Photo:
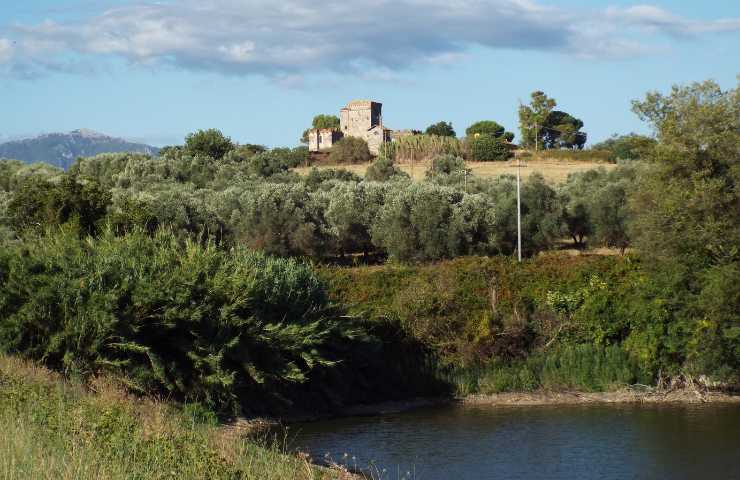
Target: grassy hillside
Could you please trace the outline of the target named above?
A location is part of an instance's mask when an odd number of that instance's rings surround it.
[[[219,427],[197,408],[179,409],[164,403],[130,397],[110,381],[99,379],[88,388],[62,380],[59,375],[12,357],[0,356],[0,477],[7,480],[22,479],[196,479],[334,479],[351,478],[342,472],[315,468],[305,459],[286,455],[273,448],[267,448],[252,440],[235,436]]]

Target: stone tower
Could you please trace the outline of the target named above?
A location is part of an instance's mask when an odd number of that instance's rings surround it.
[[[348,103],[347,106],[340,110],[340,132],[345,136],[349,136],[361,138],[367,142],[371,153],[377,155],[383,142],[390,141],[390,132],[383,127],[382,116],[382,103],[366,100],[355,100]]]

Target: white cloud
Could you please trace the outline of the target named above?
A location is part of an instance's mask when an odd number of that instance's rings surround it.
[[[295,84],[307,73],[362,74],[368,71],[381,72],[390,79],[397,72],[420,64],[448,64],[464,57],[472,46],[546,51],[597,59],[647,54],[664,48],[660,43],[661,35],[691,37],[707,33],[740,31],[740,19],[722,19],[714,21],[696,21],[684,19],[657,7],[645,5],[596,11],[570,11],[529,0],[335,0],[324,2],[301,0],[184,0],[170,3],[138,3],[107,10],[84,20],[60,22],[47,21],[33,25],[16,25],[0,29],[0,62],[12,63],[12,70],[28,75],[57,70],[72,71],[98,64],[98,57],[120,57],[132,63],[154,67],[164,65],[191,70],[201,70],[240,75],[259,74],[271,77],[282,83]],[[16,42],[12,49],[8,37]]]
[[[623,22],[634,26],[643,27],[653,32],[663,33],[676,36],[690,36],[705,33],[715,33],[740,31],[740,18],[721,19],[712,21],[698,21],[681,18],[661,8],[650,5],[639,5],[623,9],[613,8],[607,9],[607,16],[614,20]]]

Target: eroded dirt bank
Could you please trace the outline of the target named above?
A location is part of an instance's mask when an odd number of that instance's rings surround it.
[[[545,392],[523,393],[476,394],[465,397],[460,400],[463,404],[484,405],[520,405],[525,406],[571,404],[604,403],[735,403],[740,404],[740,396],[714,392],[704,392],[688,389],[667,391],[642,391],[626,390],[610,392]]]

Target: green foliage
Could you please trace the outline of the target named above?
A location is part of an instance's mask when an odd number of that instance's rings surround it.
[[[366,141],[360,138],[354,137],[344,137],[338,141],[333,145],[329,154],[328,161],[333,164],[358,164],[365,163],[371,160],[372,156],[370,152]]]
[[[6,214],[11,225],[19,231],[31,228],[37,228],[42,229],[48,226],[61,225],[70,222],[75,223],[83,234],[94,234],[98,223],[103,217],[110,202],[110,194],[93,181],[81,179],[73,174],[63,176],[58,184],[32,177],[25,181],[13,195],[6,208]]]
[[[740,301],[737,294],[740,234],[740,170],[738,152],[740,141],[740,87],[724,91],[713,81],[675,87],[667,94],[649,93],[643,101],[634,102],[633,110],[653,126],[659,143],[647,157],[649,165],[638,179],[636,193],[629,199],[634,215],[632,234],[637,247],[645,253],[654,283],[671,292],[666,307],[676,318],[671,326],[684,343],[675,348],[685,354],[688,370],[714,374],[718,377],[737,376],[740,369],[740,359],[737,355]],[[720,307],[713,304],[723,300],[728,303]]]
[[[235,148],[234,143],[220,131],[216,129],[209,129],[207,130],[199,130],[186,136],[185,141],[184,150],[191,155],[200,155],[216,159],[220,159]]]
[[[480,135],[466,138],[466,143],[468,158],[473,161],[504,161],[513,157],[513,153],[506,140],[486,134],[480,134]]]
[[[345,169],[320,169],[313,167],[305,178],[305,183],[311,190],[316,190],[326,185],[329,185],[331,181],[344,182],[358,182],[363,181],[361,177],[354,173]]]
[[[442,175],[450,175],[462,172],[463,174],[466,169],[464,161],[462,157],[456,157],[452,155],[439,155],[433,159],[425,173],[427,179]]]
[[[621,346],[597,347],[587,344],[578,344],[563,347],[555,351],[533,355],[525,360],[510,363],[494,361],[486,365],[478,381],[480,393],[494,393],[510,391],[530,391],[540,389],[560,391],[565,390],[590,391],[604,391],[631,384],[649,382],[642,375],[636,363]]]
[[[391,258],[399,260],[423,260],[447,258],[465,254],[489,252],[493,247],[491,243],[494,226],[493,207],[489,200],[483,195],[467,195],[451,188],[425,184],[413,184],[407,187],[398,188],[389,194],[379,213],[372,230],[373,243],[387,251]]]
[[[541,148],[545,130],[543,129],[548,117],[557,104],[555,100],[550,98],[543,91],[536,91],[531,94],[531,100],[529,105],[521,104],[519,107],[519,120],[521,136],[520,142],[521,146],[532,149],[539,147]]]
[[[136,232],[120,238],[107,233],[97,240],[80,240],[68,234],[45,236],[4,250],[0,262],[4,287],[0,293],[0,346],[7,352],[17,352],[64,371],[86,375],[104,370],[125,375],[137,388],[147,392],[165,392],[179,398],[203,402],[223,412],[236,413],[241,406],[249,410],[267,410],[272,402],[279,407],[292,395],[291,386],[303,384],[329,370],[340,360],[333,344],[361,340],[363,333],[347,322],[337,322],[323,286],[307,266],[291,260],[274,259],[242,249],[229,253],[191,243],[181,247],[170,234],[160,233],[152,237]]]
[[[16,190],[23,184],[32,179],[55,182],[65,173],[60,169],[44,163],[27,164],[17,160],[6,160],[0,159],[0,191],[12,192]]]
[[[364,183],[338,183],[329,192],[330,199],[325,213],[328,226],[340,254],[355,252],[361,252],[366,255],[374,249],[371,238],[371,229],[384,202],[389,189],[385,184]]]
[[[510,142],[514,138],[514,134],[510,132],[506,132],[504,127],[494,121],[484,120],[485,121],[480,121],[473,124],[466,129],[466,133],[467,137],[476,137],[480,135],[488,135],[494,137],[500,137]]]
[[[584,125],[582,121],[565,112],[556,110],[549,113],[542,127],[542,137],[544,149],[557,149],[561,148],[572,149],[576,148],[582,150],[587,140],[587,133],[579,131]]]
[[[628,205],[628,195],[636,179],[637,171],[634,167],[621,166],[609,172],[602,169],[571,174],[560,190],[561,200],[563,207],[563,219],[569,234],[578,245],[583,245],[586,237],[595,244],[618,248],[623,251],[630,245],[629,226],[631,215]]]
[[[445,137],[455,137],[456,135],[453,127],[451,122],[440,121],[440,122],[431,125],[424,131],[425,135],[435,135]]]
[[[394,163],[392,159],[381,156],[371,164],[366,171],[365,178],[368,181],[383,182],[395,179],[410,179],[409,175],[394,166]]]
[[[306,147],[299,147],[294,149],[282,148],[278,148],[256,154],[245,160],[245,172],[249,175],[265,178],[287,173],[290,169],[306,163],[308,158],[308,151]]]
[[[337,116],[328,114],[319,114],[314,117],[312,121],[312,125],[310,129],[306,129],[303,133],[301,137],[301,143],[308,143],[308,134],[309,130],[314,129],[340,129],[340,120]]]
[[[655,139],[645,136],[633,133],[619,136],[616,134],[604,141],[593,145],[593,149],[598,150],[609,151],[609,161],[616,163],[621,160],[636,160],[644,158],[648,156],[657,143]]]
[[[244,162],[258,154],[264,153],[269,150],[263,145],[249,144],[237,145],[224,156],[224,160],[231,162]],[[279,149],[275,149],[274,151]]]
[[[283,255],[307,255],[320,257],[326,253],[330,238],[324,218],[324,211],[330,197],[322,192],[314,194],[304,185],[262,184],[244,192],[236,200],[237,204],[231,220],[237,242],[272,254]]]

